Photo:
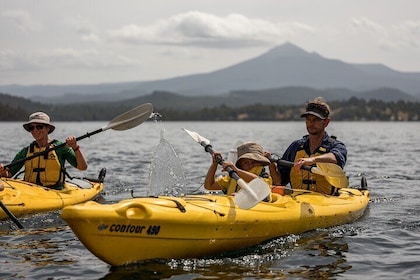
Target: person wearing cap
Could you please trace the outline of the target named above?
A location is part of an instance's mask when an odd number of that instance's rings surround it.
[[[0,176],[7,177],[14,176],[24,165],[25,169],[24,180],[33,183],[55,189],[63,189],[65,178],[65,160],[73,166],[80,170],[86,170],[88,166],[85,157],[81,151],[75,136],[70,136],[66,138],[66,146],[61,147],[38,156],[21,163],[5,169],[3,165],[0,165]],[[60,141],[50,139],[48,135],[55,130],[55,126],[50,122],[50,118],[45,112],[35,112],[29,116],[29,121],[23,124],[23,128],[31,134],[34,140],[30,145],[18,152],[12,162],[28,157],[36,153],[42,152],[49,148],[62,144]]]
[[[222,167],[224,171],[228,167],[232,168],[238,175],[240,177],[247,183],[254,179],[259,177],[263,179],[268,185],[272,186],[272,178],[264,168],[270,164],[269,159],[264,156],[264,152],[262,146],[254,142],[245,142],[237,147],[237,154],[238,158],[235,164],[231,162],[224,162]],[[212,163],[208,171],[205,179],[204,186],[207,190],[222,190],[224,194],[230,195],[236,192],[240,189],[235,180],[228,175],[223,175],[216,178],[215,176],[217,169],[218,162],[217,164],[216,156],[221,156],[220,152],[214,152]]]
[[[330,113],[331,111],[329,106],[322,97],[318,97],[307,103],[305,112],[301,116],[305,121],[308,134],[302,138],[291,143],[284,153],[281,159],[294,162],[294,168],[277,165],[274,161],[270,164],[269,169],[275,185],[284,185],[290,184],[293,189],[305,189],[331,195],[337,194],[337,188],[328,183],[323,176],[317,175],[301,169],[302,165],[314,165],[319,162],[336,164],[343,168],[346,163],[347,157],[347,150],[345,144],[337,139],[333,136],[329,136],[325,129],[330,122]]]

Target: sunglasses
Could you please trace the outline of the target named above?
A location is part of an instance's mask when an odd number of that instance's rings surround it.
[[[46,125],[38,124],[40,125],[30,126],[28,127],[29,131],[33,131],[36,127],[37,130],[42,130],[45,126]]]

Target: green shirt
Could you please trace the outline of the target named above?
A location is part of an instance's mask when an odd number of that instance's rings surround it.
[[[56,153],[61,166],[64,168],[65,164],[66,159],[72,166],[77,167],[77,163],[76,156],[73,150],[69,147],[64,146],[55,150]],[[22,159],[26,158],[27,156],[27,152],[29,148],[29,145],[18,152],[12,162]],[[9,170],[12,176],[13,176],[24,166],[25,162],[21,163],[10,167]],[[61,144],[64,142],[57,141],[53,144],[56,146]]]

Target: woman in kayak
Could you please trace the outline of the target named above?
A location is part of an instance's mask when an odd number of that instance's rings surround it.
[[[264,152],[262,146],[254,142],[247,142],[237,146],[237,152],[238,158],[235,164],[231,162],[223,162],[223,171],[225,171],[228,166],[234,170],[244,181],[249,182],[254,179],[259,177],[263,179],[268,185],[272,186],[272,177],[266,172],[265,167],[271,163],[268,158],[264,156]],[[205,178],[204,187],[208,190],[222,190],[224,194],[230,195],[238,191],[241,188],[237,185],[236,180],[227,175],[220,176],[215,179],[215,175],[217,168],[216,156],[221,156],[221,153],[215,152],[213,156],[213,160]]]
[[[63,189],[65,178],[65,161],[67,161],[73,166],[80,170],[86,170],[88,165],[84,156],[74,136],[69,136],[66,140],[66,145],[55,150],[50,151],[28,160],[5,169],[0,163],[0,175],[4,177],[9,177],[14,176],[24,165],[25,171],[24,180],[39,185],[55,189]],[[36,153],[42,152],[49,148],[51,148],[62,143],[55,140],[50,140],[49,135],[55,130],[55,126],[50,123],[50,117],[46,114],[42,112],[35,112],[29,116],[29,121],[23,124],[24,129],[31,133],[35,140],[27,147],[18,152],[12,162],[28,157]]]
[[[338,189],[330,184],[323,176],[317,175],[301,169],[302,165],[315,165],[317,162],[322,163],[333,163],[339,165],[342,169],[346,163],[347,155],[347,150],[345,145],[342,141],[337,140],[335,136],[329,136],[325,130],[330,121],[330,107],[321,96],[307,103],[305,112],[301,116],[305,121],[308,134],[302,138],[293,142],[284,153],[281,159],[284,160],[294,162],[293,168],[285,166],[277,165],[273,162],[269,167],[270,173],[275,184],[284,186],[290,183],[292,189],[305,189],[329,195],[336,195]]]

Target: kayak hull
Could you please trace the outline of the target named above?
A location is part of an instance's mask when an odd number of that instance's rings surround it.
[[[1,178],[0,182],[4,186],[4,190],[0,191],[0,199],[7,208],[17,217],[38,213],[59,210],[66,206],[85,202],[94,199],[100,194],[104,187],[102,182],[97,182],[86,180],[77,179],[66,181],[65,186],[62,190],[56,190],[44,187],[24,181],[20,179]],[[8,218],[7,214],[3,211],[0,211],[0,219],[4,219]]]
[[[95,202],[89,202],[64,208],[61,215],[87,249],[100,259],[113,266],[120,266],[145,260],[202,257],[240,249],[255,245],[273,238],[290,234],[297,234],[318,228],[324,228],[352,222],[362,216],[369,202],[369,192],[352,189],[341,189],[340,196],[334,197],[306,191],[296,191],[290,197],[273,194],[274,202],[262,202],[247,211],[236,207],[232,196],[204,195],[191,195],[180,198],[172,197],[148,197],[128,199],[115,204],[99,204]]]

